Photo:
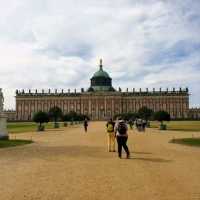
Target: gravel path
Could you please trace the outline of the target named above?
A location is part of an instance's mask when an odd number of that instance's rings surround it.
[[[85,200],[117,200],[121,199],[128,200],[200,200],[200,148],[168,143],[168,141],[174,137],[190,137],[191,135],[200,136],[200,133],[166,132],[160,132],[154,129],[148,129],[145,134],[141,134],[136,131],[130,131],[128,144],[131,151],[131,159],[126,159],[123,153],[124,159],[119,159],[116,153],[111,153],[107,152],[107,139],[105,129],[105,122],[92,122],[89,126],[89,132],[85,134],[82,127],[70,128],[63,128],[56,130],[50,130],[43,133],[35,133],[17,134],[16,138],[33,138],[35,143],[28,145],[4,149],[0,149],[0,164],[1,168],[0,179],[0,200]]]

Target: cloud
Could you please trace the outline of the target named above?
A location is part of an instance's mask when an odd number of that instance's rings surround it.
[[[74,88],[89,87],[90,82],[90,78],[97,68],[99,58],[103,58],[104,62],[104,69],[110,73],[115,87],[129,88],[178,87],[189,87],[192,94],[191,99],[190,106],[196,105],[199,106],[200,90],[198,86],[200,83],[198,76],[200,69],[200,2],[197,0],[187,0],[183,1],[179,0],[172,1],[154,0],[127,1],[117,0],[103,1],[89,0],[82,1],[78,0],[73,1],[61,0],[58,2],[53,0],[5,1],[1,1],[0,15],[0,86],[4,91],[6,97],[5,108],[14,108],[14,92],[17,88],[21,89],[64,88]]]

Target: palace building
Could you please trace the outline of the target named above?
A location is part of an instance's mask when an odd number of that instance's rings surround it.
[[[131,112],[137,112],[140,108],[145,106],[155,111],[164,110],[170,113],[172,118],[187,118],[189,110],[189,93],[188,88],[183,89],[181,88],[177,91],[174,87],[172,91],[167,89],[163,92],[161,88],[157,92],[154,88],[151,92],[147,87],[145,91],[140,89],[137,91],[133,88],[130,92],[129,90],[123,91],[119,88],[117,91],[112,85],[112,79],[107,72],[103,70],[102,59],[100,62],[99,69],[92,77],[90,86],[86,91],[82,88],[80,92],[76,92],[76,88],[72,93],[69,89],[66,91],[62,90],[60,91],[56,90],[53,92],[49,89],[46,93],[45,90],[40,91],[36,90],[33,92],[30,90],[26,92],[23,90],[16,90],[16,120],[31,120],[34,113],[41,110],[48,112],[51,107],[57,106],[61,108],[64,114],[68,113],[71,111],[87,115],[93,120],[106,120],[117,114]]]

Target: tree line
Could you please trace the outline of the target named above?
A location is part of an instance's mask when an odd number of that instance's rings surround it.
[[[139,109],[138,112],[132,113],[134,112],[122,113],[118,114],[114,116],[115,119],[119,116],[123,118],[123,119],[127,121],[132,120],[134,121],[137,117],[138,118],[144,119],[148,121],[149,120],[156,120],[161,122],[162,121],[170,121],[170,117],[171,118],[169,113],[165,111],[160,110],[160,111],[155,112],[147,107],[143,107]]]
[[[135,112],[122,113],[115,115],[114,118],[115,119],[120,116],[122,118],[127,121],[131,121],[130,120],[134,121],[139,118],[146,120],[148,123],[149,121],[150,120],[154,121],[153,120],[161,122],[160,123],[160,128],[161,130],[165,130],[166,129],[166,125],[162,123],[165,121],[170,121],[171,119],[171,117],[169,113],[163,110],[162,110],[155,112],[147,107],[143,107],[139,109],[138,112],[133,113]]]
[[[70,112],[64,115],[61,109],[60,108],[55,106],[49,110],[49,112],[40,111],[34,114],[33,119],[33,121],[39,124],[38,129],[39,130],[43,130],[44,128],[43,123],[48,123],[51,119],[54,123],[54,127],[57,128],[59,127],[59,121],[70,122],[72,123],[78,121],[82,121],[89,118],[87,115],[79,114],[73,111]],[[135,121],[135,119],[140,118],[146,120],[147,122],[150,120],[155,120],[160,122],[160,127],[161,129],[165,129],[166,127],[167,126],[163,124],[163,121],[170,121],[171,118],[169,113],[165,111],[159,111],[155,112],[147,107],[142,107],[135,113],[131,112],[125,113],[121,113],[114,116],[114,120],[115,119],[120,116],[121,117],[125,120],[128,121],[130,120]]]
[[[85,119],[89,120],[89,117],[87,115],[79,114],[73,111],[70,112],[66,114],[63,114],[62,110],[58,107],[55,106],[50,109],[49,112],[39,111],[33,115],[33,121],[39,124],[38,129],[39,131],[43,131],[44,129],[43,123],[48,123],[49,121],[53,121],[54,123],[54,128],[59,128],[59,121],[67,122],[71,122],[73,125],[73,122],[80,121],[84,121]]]

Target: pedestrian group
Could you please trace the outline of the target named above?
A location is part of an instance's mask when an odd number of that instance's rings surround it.
[[[117,141],[118,147],[118,157],[121,158],[122,158],[122,147],[126,153],[126,158],[129,159],[130,157],[130,153],[129,149],[127,145],[128,137],[128,124],[130,127],[130,129],[133,129],[134,124],[136,128],[139,132],[144,132],[147,124],[146,120],[142,119],[139,118],[135,120],[135,122],[131,119],[128,121],[126,121],[120,117],[119,116],[115,122],[114,122],[112,118],[106,123],[106,127],[108,136],[108,151],[111,152],[115,152],[115,141]],[[88,121],[86,118],[84,121],[84,129],[86,133],[87,131],[88,125]]]

